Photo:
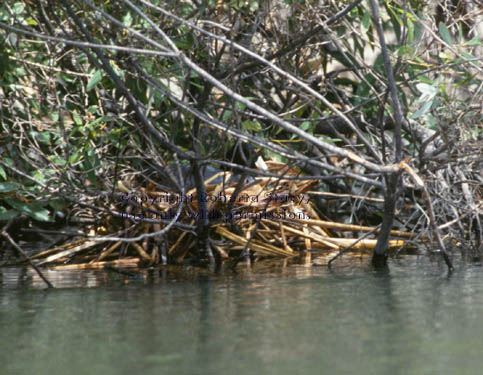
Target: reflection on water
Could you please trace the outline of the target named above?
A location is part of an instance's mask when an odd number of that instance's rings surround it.
[[[97,271],[50,271],[45,274],[59,289],[47,290],[30,270],[1,269],[0,308],[0,357],[3,374],[133,374],[317,374],[324,373],[347,374],[475,374],[481,372],[483,327],[480,323],[483,312],[483,278],[479,266],[460,263],[453,275],[448,275],[443,262],[409,256],[391,261],[390,272],[374,272],[368,265],[367,260],[337,263],[333,269],[271,263],[260,269],[216,276],[187,269],[163,269],[129,276]]]

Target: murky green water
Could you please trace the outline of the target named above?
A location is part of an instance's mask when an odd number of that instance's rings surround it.
[[[48,276],[59,288],[52,291],[41,289],[42,284],[29,272],[2,269],[0,293],[0,374],[7,374],[337,374],[479,374],[483,365],[483,274],[479,265],[456,263],[456,271],[449,277],[443,263],[409,256],[392,262],[389,273],[375,273],[365,262],[339,263],[331,272],[323,267],[292,266],[287,268],[274,267],[271,271],[246,273],[219,277],[154,272],[150,275],[128,277],[101,272],[49,272]]]

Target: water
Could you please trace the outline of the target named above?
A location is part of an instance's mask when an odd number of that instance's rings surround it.
[[[483,364],[483,278],[480,265],[457,263],[455,272],[449,276],[442,262],[408,255],[400,260],[392,260],[389,273],[373,272],[366,261],[338,262],[331,271],[324,267],[270,265],[265,269],[233,275],[213,276],[188,270],[155,272],[131,277],[96,271],[51,271],[46,274],[58,288],[47,291],[30,271],[1,269],[0,308],[0,374],[298,374],[478,374]]]

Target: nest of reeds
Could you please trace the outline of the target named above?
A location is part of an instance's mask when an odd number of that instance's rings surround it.
[[[221,172],[205,182],[206,196],[199,202],[196,189],[182,193],[173,191],[156,191],[152,185],[145,187],[136,187],[123,182],[118,184],[119,191],[117,202],[111,202],[101,223],[90,228],[90,237],[76,240],[43,252],[31,258],[40,260],[38,264],[61,265],[72,268],[103,267],[107,264],[117,266],[137,266],[159,264],[178,264],[200,257],[197,232],[200,219],[209,227],[209,242],[214,252],[224,259],[237,259],[243,254],[260,258],[306,256],[315,251],[342,251],[349,247],[353,250],[360,251],[375,248],[376,238],[344,238],[344,234],[356,232],[377,232],[371,227],[345,224],[322,220],[312,200],[312,192],[318,181],[297,179],[301,172],[280,162],[267,161],[264,167],[272,174],[280,177],[258,177],[251,183],[239,187],[237,182],[228,183],[231,176],[229,172]],[[401,247],[406,243],[403,239],[390,240],[389,248]],[[394,236],[410,238],[412,233],[393,231]],[[211,183],[221,176],[224,180],[217,184]]]

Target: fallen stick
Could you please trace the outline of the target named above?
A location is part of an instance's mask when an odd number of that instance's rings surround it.
[[[31,259],[24,251],[11,237],[6,231],[4,228],[0,234],[11,243],[11,244],[29,263],[34,269],[42,280],[46,283],[49,288],[54,288],[54,287],[50,282],[43,274],[39,268],[33,263]],[[7,226],[9,225],[8,223]]]

